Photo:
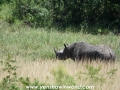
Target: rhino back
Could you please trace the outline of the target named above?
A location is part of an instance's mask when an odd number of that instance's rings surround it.
[[[115,55],[113,51],[108,47],[103,45],[100,45],[96,46],[85,43],[78,43],[75,47],[73,53],[73,57],[71,58],[75,59],[79,59],[80,60],[86,58],[93,59],[97,59],[97,58],[109,60],[110,59],[115,60]]]
[[[85,58],[85,57],[87,53],[92,51],[93,47],[94,46],[87,43],[83,42],[80,42],[79,44],[78,42],[74,49],[73,54],[73,59],[80,59]]]
[[[64,53],[67,53],[68,58],[72,58],[74,61],[74,58],[76,58],[78,54],[78,50],[82,50],[87,44],[86,42],[76,42],[72,44],[67,46],[67,50],[65,49],[64,48]]]
[[[102,45],[98,45],[97,47],[96,45],[96,48],[100,53],[101,54],[105,57],[104,58],[115,60],[116,58],[115,53],[107,46]]]

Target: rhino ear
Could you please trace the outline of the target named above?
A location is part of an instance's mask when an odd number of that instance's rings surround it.
[[[64,47],[67,48],[67,47],[64,43]]]

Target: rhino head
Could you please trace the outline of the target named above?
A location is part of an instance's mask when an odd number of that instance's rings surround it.
[[[59,50],[59,51],[54,48],[54,51],[56,55],[56,58],[59,60],[66,60],[67,58],[67,46],[64,44],[65,47],[64,50]]]

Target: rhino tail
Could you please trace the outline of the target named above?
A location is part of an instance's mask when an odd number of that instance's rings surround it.
[[[113,57],[111,53],[109,53],[111,58]]]
[[[109,49],[110,58],[113,60],[115,60],[115,56],[113,52],[112,52],[110,48]]]

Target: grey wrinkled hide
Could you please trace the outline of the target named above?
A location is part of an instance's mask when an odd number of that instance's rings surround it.
[[[64,59],[65,57],[64,53],[63,55],[63,50],[58,51],[54,49],[56,56],[57,59],[62,60],[66,60]]]
[[[82,60],[87,59],[94,60],[92,59],[96,60],[97,59],[109,61],[110,60],[115,61],[116,58],[114,53],[109,47],[102,45],[98,45],[94,46],[96,45],[91,45],[85,42],[76,42],[72,44],[67,46],[64,44],[65,47],[64,50],[58,51],[55,50],[56,56],[57,59],[62,60],[67,60],[65,59],[70,58],[75,61],[76,60]]]

